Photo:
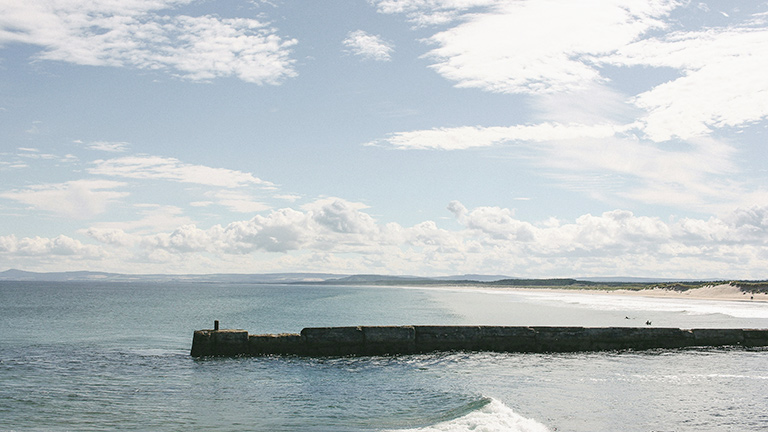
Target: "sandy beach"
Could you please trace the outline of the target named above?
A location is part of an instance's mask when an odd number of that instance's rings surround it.
[[[719,285],[714,285],[683,291],[679,291],[660,289],[626,290],[577,289],[537,288],[510,287],[508,288],[492,288],[513,291],[524,291],[533,290],[551,292],[555,292],[589,294],[602,294],[664,298],[721,300],[732,301],[737,301],[768,302],[768,294],[762,293],[756,293],[754,294],[743,292],[737,287],[729,284],[723,284]],[[488,289],[488,287],[482,287],[482,289]]]

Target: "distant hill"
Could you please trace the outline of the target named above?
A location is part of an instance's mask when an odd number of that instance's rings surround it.
[[[110,282],[153,282],[158,283],[181,282],[201,283],[280,284],[356,285],[396,286],[405,284],[423,286],[436,286],[440,285],[461,286],[480,285],[490,287],[524,287],[609,288],[642,289],[658,286],[668,289],[683,290],[715,282],[715,279],[680,279],[624,277],[545,278],[515,278],[499,275],[468,274],[451,276],[429,277],[402,275],[385,275],[367,274],[345,275],[325,273],[293,273],[176,275],[164,274],[153,274],[139,275],[84,271],[58,272],[32,272],[14,269],[0,272],[0,281],[14,281],[85,282],[89,281]],[[764,281],[741,281],[733,284],[755,290],[768,290],[768,284]]]
[[[578,280],[597,282],[610,282],[633,283],[654,283],[677,282],[711,281],[717,281],[722,279],[714,278],[693,279],[671,278],[655,278],[633,277],[579,277]]]

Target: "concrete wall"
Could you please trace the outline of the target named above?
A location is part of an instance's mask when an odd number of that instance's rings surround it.
[[[642,350],[660,348],[678,348],[694,346],[768,346],[768,329],[699,329],[610,327],[606,328],[560,327],[449,326],[358,326],[354,327],[338,327],[304,328],[300,334],[250,335],[244,330],[200,330],[194,332],[191,356],[219,356],[284,354],[314,356],[373,355],[420,353],[439,351],[551,352],[567,352],[613,350]]]

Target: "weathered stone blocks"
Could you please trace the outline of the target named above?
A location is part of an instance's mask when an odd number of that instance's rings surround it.
[[[406,354],[416,352],[416,332],[414,326],[372,326],[370,327],[362,327],[364,338],[364,346],[363,353],[369,355],[400,354]]]
[[[700,346],[715,346],[742,345],[744,342],[744,331],[741,329],[692,329],[695,345]]]
[[[235,356],[249,353],[249,336],[247,330],[233,329],[227,329],[225,330],[199,330],[194,332],[191,355],[196,357],[203,356]]]
[[[420,353],[438,351],[554,352],[600,351],[605,350],[638,350],[676,348],[695,346],[728,346],[741,345],[747,347],[768,346],[768,329],[699,329],[689,330],[673,328],[637,327],[612,327],[600,328],[564,327],[450,326],[360,326],[356,327],[336,327],[304,328],[300,334],[250,335],[244,330],[197,330],[193,336],[192,356],[219,356],[283,354],[315,356],[373,355]]]
[[[311,355],[346,355],[358,353],[363,351],[364,341],[364,336],[362,327],[336,327],[306,328],[301,331],[302,342],[306,351]]]

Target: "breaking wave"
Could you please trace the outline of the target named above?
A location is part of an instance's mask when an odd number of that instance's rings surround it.
[[[427,426],[410,429],[401,429],[396,432],[529,432],[551,432],[548,428],[535,420],[524,417],[518,414],[498,400],[491,398],[482,398],[444,413],[435,423]]]

